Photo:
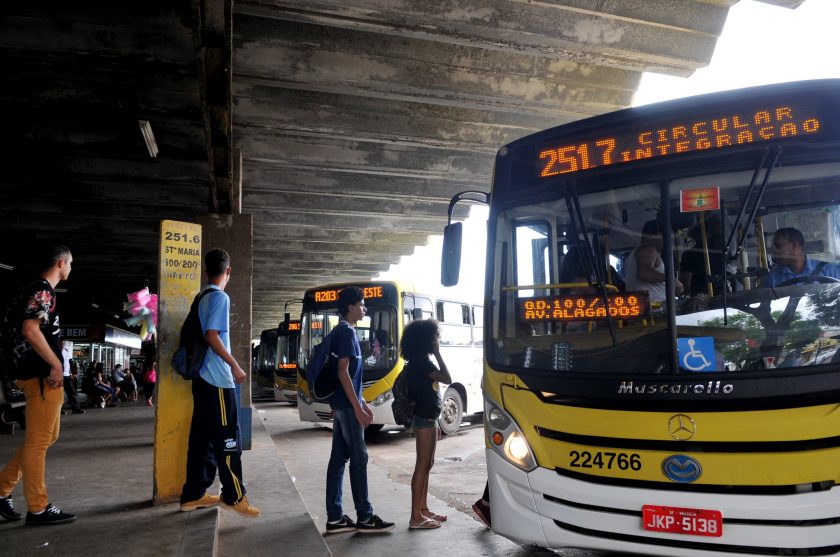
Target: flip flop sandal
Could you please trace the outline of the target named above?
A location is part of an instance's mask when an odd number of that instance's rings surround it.
[[[421,513],[424,517],[441,522],[445,522],[447,520],[447,516],[438,514],[433,512],[428,509],[421,509]]]
[[[424,517],[423,521],[413,524],[409,522],[409,530],[420,529],[435,529],[441,527],[441,522],[433,519]]]

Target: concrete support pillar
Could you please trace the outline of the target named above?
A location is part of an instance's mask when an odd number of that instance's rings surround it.
[[[247,375],[247,380],[240,386],[240,423],[243,450],[251,450],[251,420],[252,416],[251,397],[251,372],[252,303],[253,247],[253,224],[251,215],[210,214],[200,216],[198,220],[203,232],[202,244],[204,253],[214,248],[226,249],[231,256],[231,279],[225,290],[231,298],[230,337],[232,354]]]

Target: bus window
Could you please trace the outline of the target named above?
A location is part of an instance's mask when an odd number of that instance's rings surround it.
[[[483,347],[483,336],[484,314],[484,308],[481,306],[472,306],[473,328],[473,341],[476,347]]]
[[[431,299],[427,297],[408,294],[404,297],[404,324],[408,324],[412,319],[412,311],[419,308],[423,319],[430,319],[434,317],[433,305]]]
[[[440,344],[450,346],[465,346],[472,344],[472,335],[470,323],[469,305],[452,302],[443,302],[441,301],[436,303],[437,317],[440,324],[441,336]]]
[[[580,215],[570,211],[565,199],[510,209],[499,214],[498,231],[509,230],[517,249],[508,266],[516,269],[512,284],[501,284],[496,296],[502,301],[499,328],[503,332],[491,351],[491,358],[514,365],[525,365],[530,368],[553,370],[559,367],[577,371],[608,371],[610,367],[606,362],[632,352],[639,355],[631,364],[659,369],[668,365],[668,350],[660,344],[648,342],[649,336],[666,334],[663,326],[654,326],[653,314],[663,312],[662,300],[653,302],[646,288],[621,292],[614,285],[606,292],[613,307],[608,311],[604,303],[603,290],[586,284],[589,275],[598,283],[608,283],[608,260],[604,254],[604,246],[615,252],[627,252],[630,259],[642,240],[641,231],[645,223],[656,218],[660,197],[658,184],[640,184],[609,193],[588,193],[579,195]],[[556,260],[569,266],[584,266],[583,270],[561,274],[548,251],[551,237],[563,237],[565,242],[558,245],[558,251],[570,246],[567,253],[557,252]],[[538,214],[553,214],[552,222],[535,225],[534,217]],[[561,352],[576,354],[564,363],[553,356]],[[597,220],[599,227],[596,231],[586,228]],[[563,283],[566,277],[572,277],[577,282]],[[624,207],[625,218],[615,216],[623,211],[617,207]],[[512,229],[507,227],[506,222],[514,222]]]
[[[516,250],[516,285],[523,285],[544,284],[548,282],[548,277],[551,276],[549,248],[549,227],[547,223],[526,222],[517,225],[514,235]],[[535,292],[529,288],[520,292],[520,296],[533,296]]]

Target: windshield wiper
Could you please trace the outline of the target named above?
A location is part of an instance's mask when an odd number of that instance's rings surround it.
[[[739,236],[737,246],[733,258],[740,256],[750,228],[754,224],[762,200],[767,188],[772,171],[776,166],[782,153],[782,148],[778,146],[773,149],[773,160],[767,168],[764,178],[751,207],[749,216],[743,227],[743,233]],[[755,169],[734,224],[722,250],[724,269],[731,250],[732,243],[741,228],[741,224],[745,213],[750,204],[750,198],[755,188],[758,175],[764,167],[767,159],[772,150],[764,148],[762,157]],[[728,325],[725,282],[722,289],[724,316],[724,326]],[[725,231],[725,219],[721,221]]]
[[[571,223],[574,236],[576,240],[576,245],[580,253],[582,248],[585,255],[581,262],[584,264],[588,284],[599,289],[606,313],[606,318],[612,341],[614,347],[618,344],[613,319],[610,314],[605,275],[602,265],[597,265],[593,255],[593,248],[586,230],[575,183],[571,183],[567,191],[566,200],[567,208],[573,217]],[[591,282],[594,275],[595,283]]]

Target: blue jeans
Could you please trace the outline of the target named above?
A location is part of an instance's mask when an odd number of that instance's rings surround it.
[[[343,517],[342,502],[342,491],[345,465],[349,459],[350,484],[358,522],[366,522],[372,516],[373,510],[368,498],[367,475],[368,452],[364,440],[364,433],[351,408],[336,408],[334,411],[332,448],[327,470],[326,485],[326,500],[327,520],[334,523]]]

